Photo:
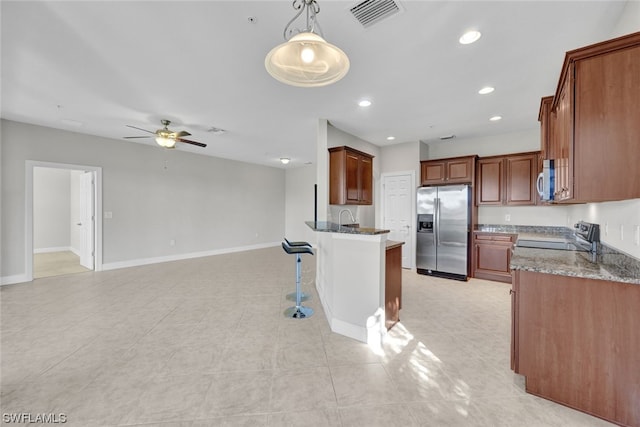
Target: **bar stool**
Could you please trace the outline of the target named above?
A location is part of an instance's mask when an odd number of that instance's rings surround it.
[[[298,241],[290,242],[285,236],[284,240],[288,246],[293,247],[303,247],[305,246],[311,249],[311,245],[307,242],[302,241]],[[304,292],[300,292],[300,301],[303,302],[309,300],[312,296]],[[286,295],[286,299],[293,301],[297,301],[297,292],[293,292]]]
[[[286,242],[282,242],[282,246],[285,252],[289,254],[296,254],[296,305],[285,310],[284,315],[291,318],[306,318],[311,316],[314,312],[312,308],[303,306],[301,304],[301,266],[302,260],[301,255],[305,253],[313,255],[313,252],[310,246],[303,245],[293,246],[289,246]]]

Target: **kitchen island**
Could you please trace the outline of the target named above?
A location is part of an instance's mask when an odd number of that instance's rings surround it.
[[[369,344],[375,347],[379,346],[386,330],[384,309],[385,305],[385,283],[386,243],[389,230],[360,227],[340,226],[336,223],[307,221],[307,225],[318,233],[316,254],[317,258],[316,287],[322,305],[332,331]]]

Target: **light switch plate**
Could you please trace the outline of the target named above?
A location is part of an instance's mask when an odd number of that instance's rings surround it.
[[[105,211],[104,214],[104,218],[107,219],[112,219],[113,217],[113,213],[110,211]]]

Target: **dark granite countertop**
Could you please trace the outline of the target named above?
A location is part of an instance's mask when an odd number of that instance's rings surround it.
[[[615,264],[605,263],[599,254],[596,261],[592,262],[592,255],[587,252],[546,249],[515,247],[511,260],[511,269],[536,272],[557,275],[578,277],[636,284],[640,284],[640,277],[628,270]]]
[[[335,223],[323,221],[313,222],[315,221],[306,221],[305,223],[313,230],[319,232],[329,232],[350,234],[363,235],[373,235],[389,233],[390,230],[379,229],[364,227],[359,227],[340,226]]]
[[[384,249],[388,250],[396,248],[396,247],[400,247],[405,244],[405,242],[399,241],[386,240],[386,248]]]
[[[598,244],[598,255],[593,259],[592,253],[580,251],[518,247],[514,248],[511,260],[511,269],[544,273],[548,274],[604,280],[634,284],[640,284],[640,261],[605,245]],[[520,226],[502,225],[478,225],[473,231],[517,234],[519,239],[567,241],[574,241],[573,230],[567,227]]]

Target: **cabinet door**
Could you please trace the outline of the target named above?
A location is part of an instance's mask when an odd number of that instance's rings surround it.
[[[640,197],[640,176],[638,165],[640,158],[640,46],[631,47],[577,61],[575,67],[575,183],[575,197],[582,201],[599,201],[633,199]]]
[[[476,265],[474,277],[479,278],[504,282],[511,283],[510,260],[512,248],[512,244],[498,243],[492,242],[490,243],[478,243],[474,244]]]
[[[472,183],[473,173],[473,159],[469,158],[465,158],[467,159],[451,160],[446,162],[445,180],[447,184],[468,183]]]
[[[480,159],[477,161],[476,198],[478,205],[501,205],[503,198],[502,194],[503,182],[503,157],[498,158],[490,158]]]
[[[508,205],[534,205],[536,200],[535,182],[538,162],[536,154],[521,156],[509,156],[505,158],[506,182],[505,203]]]
[[[426,185],[439,184],[444,183],[446,170],[445,167],[446,162],[442,161],[422,161],[421,164],[421,181],[422,185]]]
[[[484,279],[511,283],[510,259],[513,246],[516,236],[510,234],[474,232],[473,273],[473,277]]]
[[[541,142],[540,147],[541,153],[540,160],[552,159],[551,146],[551,105],[553,101],[553,96],[550,96],[542,98],[540,108],[539,115]]]
[[[360,199],[359,183],[360,177],[360,172],[359,168],[360,158],[357,154],[353,154],[348,151],[346,153],[345,167],[346,201],[347,204],[358,203]]]
[[[371,205],[373,201],[372,164],[372,159],[367,157],[361,156],[359,160],[359,183],[360,191],[359,200],[360,204],[367,205]]]
[[[565,201],[573,198],[573,106],[572,98],[573,94],[573,65],[571,65],[565,79],[561,90],[558,96],[558,102],[556,108],[555,136],[558,152],[555,164],[556,172],[556,199],[559,201]]]

